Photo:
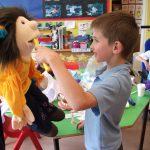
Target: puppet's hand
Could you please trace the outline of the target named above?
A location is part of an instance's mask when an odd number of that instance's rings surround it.
[[[29,125],[33,125],[32,124],[35,120],[35,119],[32,112],[28,106],[26,104],[23,109],[24,114],[24,118],[23,118]]]
[[[18,130],[19,129],[20,130],[25,126],[27,125],[27,122],[21,118],[17,116],[13,115],[12,118],[12,127],[14,130]]]
[[[24,114],[22,118],[19,117],[14,115],[12,117],[12,128],[15,130],[19,129],[20,131],[24,126],[28,125],[26,124],[32,125],[32,121],[33,123],[35,119],[31,111],[27,105],[25,105],[23,109],[23,112]]]

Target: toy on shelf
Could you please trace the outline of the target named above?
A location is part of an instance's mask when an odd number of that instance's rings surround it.
[[[74,40],[72,44],[72,48],[71,51],[74,52],[90,52],[91,51],[90,47],[92,40],[91,36],[87,34],[85,35],[80,35],[74,38]]]
[[[54,49],[58,49],[58,39],[59,41],[58,36],[58,31],[55,26],[52,28],[52,43],[53,41],[52,48]]]
[[[56,49],[60,50],[65,49],[71,49],[72,52],[91,52],[90,46],[92,41],[92,39],[90,35],[86,33],[87,34],[81,35],[77,35],[79,36],[74,37],[72,32],[70,31],[66,31],[66,27],[63,24],[65,23],[61,22],[50,22],[52,23],[46,22],[39,22],[38,28],[41,30],[43,29],[43,31],[47,29],[47,32],[43,32],[38,39],[41,46],[48,46],[48,47],[56,50]]]
[[[63,47],[65,49],[70,49],[72,47],[72,43],[74,39],[72,32],[68,31],[66,31],[66,32],[63,36],[64,39],[63,44],[64,44]]]
[[[47,29],[48,33],[47,31],[47,34],[41,34],[39,38],[38,39],[40,45],[43,46],[47,46],[53,49],[63,49],[64,43],[63,44],[64,40],[63,42],[64,38],[63,37],[66,32],[66,27],[62,26],[62,23],[58,23],[60,22],[56,23],[55,25],[49,23],[45,23],[43,26],[43,23],[39,23],[38,29],[39,28],[41,31],[42,29],[45,30]]]

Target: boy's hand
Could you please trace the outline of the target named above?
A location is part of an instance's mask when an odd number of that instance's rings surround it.
[[[41,80],[40,85],[40,89],[42,89],[43,90],[47,88],[48,84],[48,79],[45,75],[44,78]]]
[[[84,120],[82,120],[78,122],[76,128],[79,129],[83,129],[84,127]]]

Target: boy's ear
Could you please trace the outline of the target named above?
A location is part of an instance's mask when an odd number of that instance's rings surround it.
[[[115,41],[113,49],[113,53],[116,54],[120,54],[122,52],[123,46],[121,42],[119,41]]]

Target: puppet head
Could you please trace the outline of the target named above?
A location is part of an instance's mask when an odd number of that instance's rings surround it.
[[[33,39],[37,37],[39,35],[39,31],[37,28],[37,23],[34,21],[32,19],[23,9],[16,7],[10,7],[6,8],[0,8],[0,25],[1,29],[0,29],[2,34],[0,34],[0,63],[2,67],[4,67],[10,63],[15,63],[18,58],[23,58],[30,57],[32,49],[33,49],[34,45]]]

